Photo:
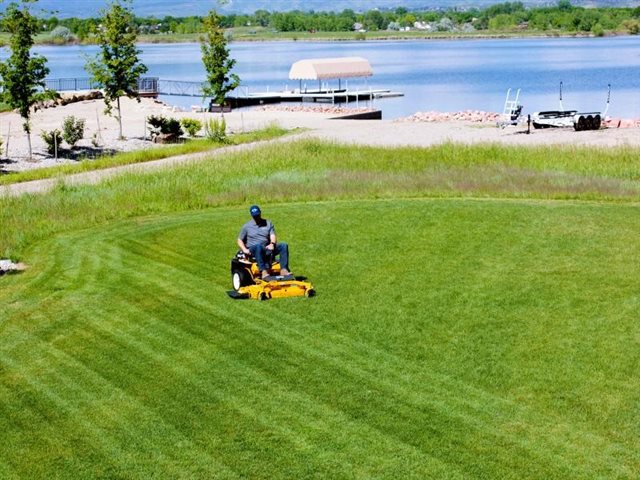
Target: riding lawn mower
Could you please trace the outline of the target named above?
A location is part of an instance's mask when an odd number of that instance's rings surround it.
[[[269,276],[263,279],[262,274],[255,259],[239,251],[231,261],[231,273],[233,290],[227,292],[230,297],[236,299],[248,299],[265,300],[273,298],[295,297],[300,296],[311,297],[315,296],[315,290],[312,284],[306,281],[306,277],[289,275],[281,275],[281,267],[279,263],[271,258],[269,272]]]

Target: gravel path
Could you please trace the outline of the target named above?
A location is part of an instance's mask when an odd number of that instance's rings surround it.
[[[305,133],[284,136],[271,140],[224,147],[204,152],[182,155],[151,161],[68,175],[64,177],[64,183],[68,185],[77,185],[96,184],[106,179],[128,173],[151,172],[184,164],[198,162],[237,152],[249,151],[269,144],[289,142],[305,137]],[[48,192],[62,181],[58,178],[47,179],[25,182],[3,186],[0,186],[0,197],[12,197],[27,194],[40,194]]]

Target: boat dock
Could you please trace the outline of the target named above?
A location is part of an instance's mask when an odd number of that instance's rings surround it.
[[[299,87],[291,90],[285,85],[282,91],[266,91],[250,93],[248,87],[240,87],[228,96],[226,103],[230,108],[237,108],[288,102],[340,104],[349,103],[370,102],[376,99],[405,96],[400,92],[396,92],[386,89],[373,89],[367,85],[357,88],[349,87],[348,83],[343,86],[342,79],[368,77],[373,74],[370,64],[366,59],[358,57],[349,57],[345,58],[315,59],[302,60],[293,64],[288,79],[299,81]],[[203,83],[199,82],[161,79],[157,77],[141,77],[138,82],[138,94],[145,97],[172,96],[203,97]],[[98,87],[91,78],[49,78],[45,80],[45,88],[57,91],[73,91],[94,89]],[[306,81],[318,81],[317,87],[307,88]],[[337,81],[337,89],[330,85],[331,80]]]

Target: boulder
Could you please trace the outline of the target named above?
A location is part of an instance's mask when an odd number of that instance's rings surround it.
[[[153,139],[153,143],[162,144],[172,144],[179,143],[181,140],[180,136],[179,136],[175,134],[157,134]]]

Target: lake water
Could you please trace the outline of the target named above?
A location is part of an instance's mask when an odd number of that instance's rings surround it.
[[[369,59],[375,75],[367,80],[349,80],[349,88],[383,88],[403,92],[405,97],[375,100],[375,106],[382,109],[385,118],[395,118],[421,111],[454,111],[470,109],[492,111],[502,111],[507,88],[522,89],[521,100],[527,112],[558,108],[558,87],[561,80],[564,84],[563,107],[581,110],[604,110],[608,83],[612,85],[610,116],[640,117],[640,36],[635,37],[417,41],[312,42],[275,42],[231,43],[231,55],[238,61],[234,72],[239,74],[244,85],[253,92],[298,87],[298,81],[288,81],[288,72],[292,63],[300,59],[342,56],[361,56]],[[168,80],[202,81],[204,77],[199,44],[144,44],[142,59],[149,68],[148,75]],[[87,76],[83,69],[84,56],[96,54],[96,46],[69,46],[65,47],[41,47],[37,50],[48,58],[52,77]],[[165,101],[187,107],[200,101],[193,98],[167,97]],[[314,81],[309,86],[318,86]]]

